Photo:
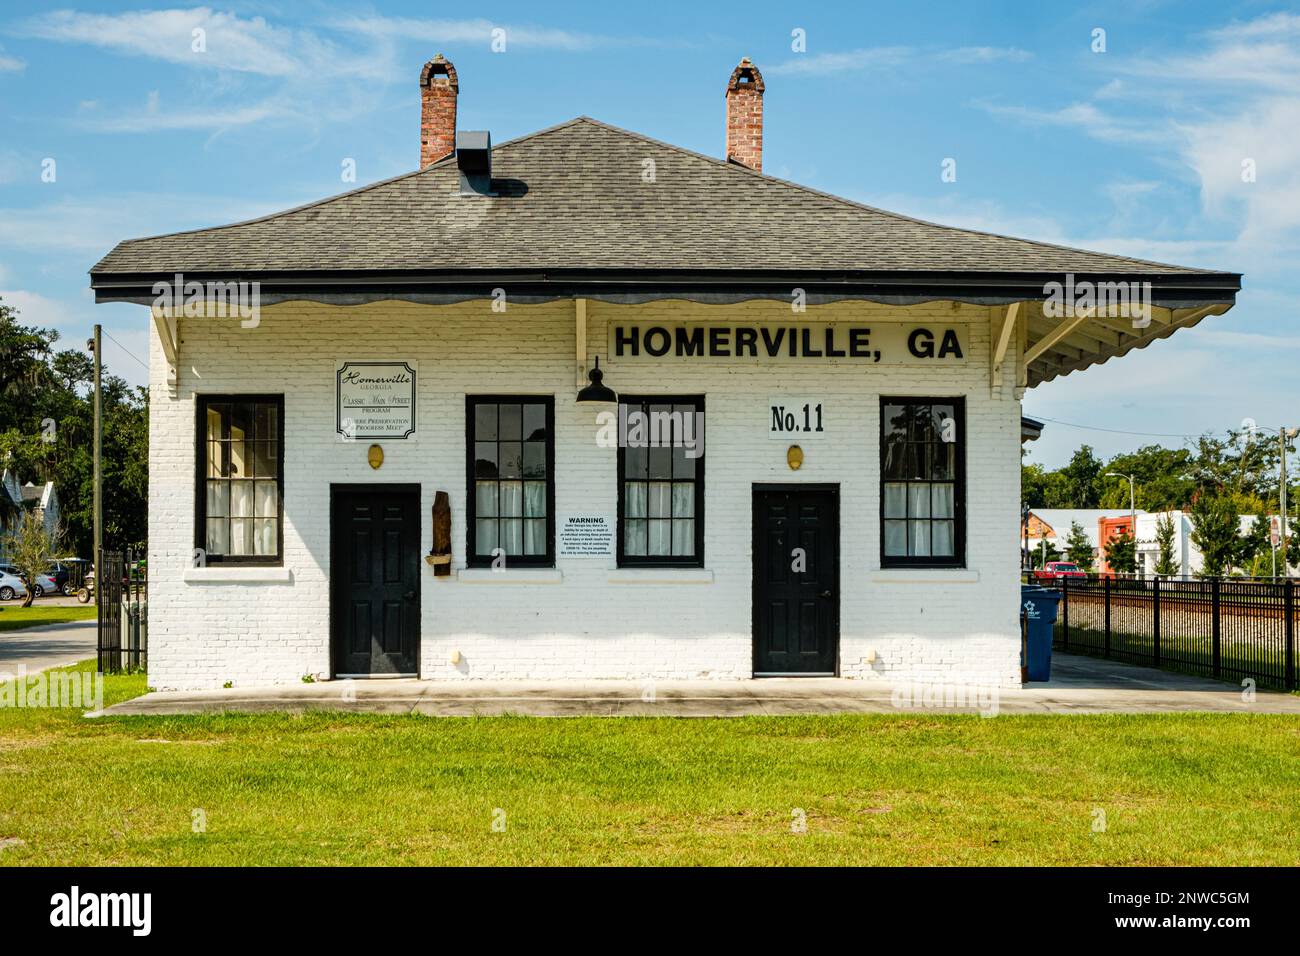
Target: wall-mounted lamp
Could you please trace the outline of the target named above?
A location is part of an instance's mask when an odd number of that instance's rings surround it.
[[[588,374],[589,384],[579,391],[576,401],[580,403],[616,403],[618,399],[617,393],[602,383],[603,375],[599,367],[599,357],[595,356],[595,364]]]

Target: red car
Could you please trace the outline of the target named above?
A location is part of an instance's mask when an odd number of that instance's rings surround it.
[[[1043,568],[1034,570],[1033,577],[1040,580],[1059,580],[1063,578],[1075,578],[1086,579],[1088,575],[1074,563],[1061,561],[1050,561]]]

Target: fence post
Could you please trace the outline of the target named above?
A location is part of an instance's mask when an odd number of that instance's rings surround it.
[[[1110,656],[1111,644],[1111,598],[1110,577],[1106,575],[1103,579],[1104,607],[1104,657],[1108,659]]]
[[[1285,672],[1284,683],[1286,688],[1290,690],[1297,689],[1295,665],[1295,638],[1294,617],[1295,613],[1293,580],[1288,577],[1284,581],[1285,649]]]
[[[1221,599],[1220,580],[1217,576],[1212,579],[1211,591],[1212,601],[1212,673],[1215,678],[1219,678],[1221,669],[1221,644],[1220,607]]]
[[[1153,580],[1153,658],[1154,666],[1159,666],[1160,660],[1160,580],[1159,576],[1155,576]]]
[[[96,618],[97,624],[97,665],[96,669],[100,674],[109,672],[105,666],[105,653],[104,630],[105,626],[104,615],[105,604],[102,600],[102,582],[96,579],[94,583],[96,590],[92,598],[95,602],[97,614]],[[102,548],[94,556],[95,567],[102,567],[103,557]]]
[[[1069,577],[1061,579],[1062,590],[1061,613],[1061,618],[1062,650],[1068,650],[1069,624]]]

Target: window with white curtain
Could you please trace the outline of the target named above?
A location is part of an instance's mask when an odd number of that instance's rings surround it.
[[[200,396],[198,404],[199,428],[199,486],[196,498],[196,547],[204,550],[206,563],[278,564],[282,559],[283,396],[228,396]]]
[[[490,565],[496,555],[503,554],[509,565],[550,565],[554,563],[553,469],[554,465],[553,398],[547,397],[510,396],[470,396],[467,400],[467,431],[470,517],[467,523],[469,564]]]

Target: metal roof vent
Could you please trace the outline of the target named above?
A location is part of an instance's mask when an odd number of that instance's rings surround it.
[[[463,131],[456,134],[456,161],[459,172],[461,195],[493,196],[491,189],[491,150],[490,133],[486,131]]]

